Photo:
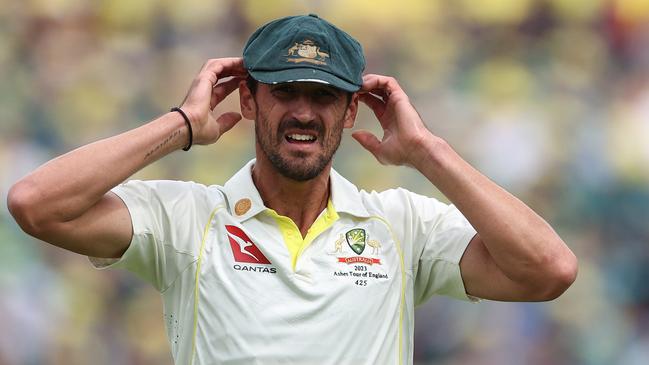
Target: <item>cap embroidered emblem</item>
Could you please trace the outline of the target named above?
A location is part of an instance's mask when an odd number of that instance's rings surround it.
[[[235,205],[235,214],[239,216],[240,216],[246,213],[251,207],[251,200],[247,198],[243,198],[245,199],[240,199]]]
[[[287,60],[289,62],[298,63],[305,62],[320,65],[326,65],[326,58],[329,58],[329,54],[320,50],[320,47],[315,44],[312,40],[307,39],[300,43],[296,42],[293,46],[288,49]]]

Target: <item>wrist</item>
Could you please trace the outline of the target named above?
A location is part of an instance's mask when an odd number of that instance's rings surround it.
[[[177,112],[167,112],[149,123],[142,126],[143,131],[140,136],[146,141],[142,147],[146,148],[146,153],[143,159],[149,163],[158,159],[170,153],[186,146],[188,139],[188,129],[182,116]]]
[[[170,111],[164,115],[161,126],[169,133],[167,136],[169,147],[171,147],[173,151],[184,148],[188,145],[189,137],[189,130],[183,117],[181,114],[175,111]]]
[[[194,127],[200,125],[201,115],[200,113],[197,113],[191,105],[183,104],[179,106],[183,111],[188,118],[193,128]]]
[[[409,159],[410,165],[419,171],[422,172],[431,168],[439,168],[443,166],[444,162],[452,151],[452,149],[448,143],[443,139],[432,134],[429,134],[412,145],[411,153]]]
[[[181,115],[184,121],[186,129],[187,140],[187,144],[182,148],[184,151],[188,151],[191,147],[193,143],[193,130],[191,121],[188,115],[179,107],[175,107],[171,108],[170,112],[175,112]]]

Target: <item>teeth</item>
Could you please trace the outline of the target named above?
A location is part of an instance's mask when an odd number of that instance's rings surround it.
[[[291,134],[287,136],[291,139],[301,141],[310,141],[315,140],[315,136],[309,135],[295,134]]]

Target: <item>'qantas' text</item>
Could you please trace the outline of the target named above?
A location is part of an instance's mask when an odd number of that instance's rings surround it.
[[[277,269],[273,267],[268,268],[270,267],[254,266],[246,265],[234,264],[233,267],[235,270],[244,271],[256,272],[265,273],[275,274],[277,273]]]

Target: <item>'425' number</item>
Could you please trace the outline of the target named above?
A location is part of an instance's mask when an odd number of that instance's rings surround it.
[[[359,286],[367,286],[367,280],[365,279],[359,279],[355,281],[355,284]]]

